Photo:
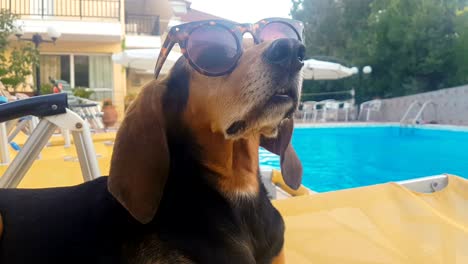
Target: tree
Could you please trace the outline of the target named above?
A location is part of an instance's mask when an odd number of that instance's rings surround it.
[[[391,97],[439,89],[448,85],[449,75],[454,72],[453,52],[455,32],[453,23],[456,7],[456,0],[450,0],[442,1],[438,0],[376,0],[371,3],[372,10],[368,20],[369,28],[369,55],[368,59],[374,67],[372,82],[374,91],[369,91],[385,97]]]
[[[457,14],[457,16],[455,19],[455,29],[456,33],[455,40],[454,61],[456,65],[456,70],[453,75],[452,84],[455,85],[465,84],[468,83],[468,20],[468,3],[464,10],[460,10]]]
[[[370,13],[370,0],[337,1],[321,0],[294,0],[291,12],[293,18],[303,21],[305,25],[305,30],[304,34],[308,57],[323,60],[337,62],[349,67],[365,65],[366,61],[367,53],[362,47],[366,45],[366,38],[364,37],[367,32],[367,19]],[[332,81],[305,81],[303,89],[304,95],[302,100],[317,100],[326,99],[326,96],[308,96],[309,93],[330,92],[348,90],[352,88],[356,88],[358,84],[358,77],[353,77],[347,79]],[[334,97],[341,99],[345,99],[345,97]]]
[[[348,90],[352,87],[356,87],[358,102],[378,97],[392,97],[438,89],[466,82],[466,57],[467,48],[466,35],[468,31],[463,15],[456,16],[456,11],[467,5],[468,0],[300,0],[293,0],[292,17],[304,21],[307,51],[309,57],[336,58],[347,66],[357,66],[361,68],[365,65],[371,65],[373,69],[371,76],[364,79],[366,85],[357,88],[358,78],[353,77],[343,81],[321,82],[305,82],[304,89],[305,93],[313,91]]]
[[[32,69],[38,62],[39,55],[37,50],[29,43],[16,43],[13,48],[9,40],[10,36],[14,33],[16,16],[8,11],[2,9],[0,12],[0,81],[7,87],[14,90],[21,85],[25,85],[26,77],[32,75]]]

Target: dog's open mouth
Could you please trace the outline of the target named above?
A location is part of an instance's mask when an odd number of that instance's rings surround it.
[[[294,95],[292,90],[288,89],[283,89],[279,90],[271,97],[270,102],[272,104],[273,104],[292,103],[294,100]]]
[[[268,123],[269,126],[284,119],[291,118],[296,108],[298,98],[296,89],[286,88],[278,89],[262,104],[259,104],[246,116],[241,119],[234,122],[225,130],[226,135],[231,136],[239,135],[246,130],[252,125],[256,126],[260,124]]]
[[[297,95],[294,89],[290,89],[285,88],[281,89],[280,89],[274,93],[268,102],[266,106],[267,107],[281,108],[286,107],[286,109],[284,109],[284,114],[283,118],[291,118],[295,110],[297,103]]]

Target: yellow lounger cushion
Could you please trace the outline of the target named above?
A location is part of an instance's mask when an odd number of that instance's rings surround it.
[[[290,199],[273,201],[275,205],[284,217],[286,225],[286,239],[285,246],[287,263],[299,264],[304,263],[392,263],[468,263],[468,181],[454,176],[449,176],[449,183],[446,188],[436,193],[426,194],[411,191],[395,183],[386,184],[313,195],[296,197]]]
[[[302,185],[296,190],[295,190],[291,188],[286,184],[280,171],[276,170],[272,170],[272,182],[286,192],[292,196],[297,196],[308,195],[310,194],[309,190]]]
[[[91,134],[93,142],[107,141],[111,141],[115,140],[116,132],[108,132],[104,133],[93,133]],[[65,143],[63,136],[60,134],[54,134],[49,141],[49,145],[54,146],[63,146]],[[29,137],[23,133],[19,133],[12,141],[16,143],[20,146],[23,146],[27,139]],[[73,138],[71,135],[71,143],[73,143]]]

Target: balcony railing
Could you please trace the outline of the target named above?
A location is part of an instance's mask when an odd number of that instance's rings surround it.
[[[17,15],[30,17],[31,18],[37,18],[44,19],[56,17],[73,17],[81,19],[88,18],[108,19],[120,21],[120,0],[0,0],[0,9],[6,9]]]
[[[160,23],[159,16],[151,15],[142,15],[126,14],[126,18],[125,22],[126,26],[126,33],[141,35],[149,35],[156,36],[160,35]]]

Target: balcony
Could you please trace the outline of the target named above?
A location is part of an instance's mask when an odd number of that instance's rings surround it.
[[[160,36],[161,32],[160,16],[156,15],[145,15],[133,14],[127,13],[125,17],[125,29],[126,31],[125,44],[127,48],[160,48],[161,42]]]
[[[126,14],[125,24],[126,33],[130,35],[138,35],[159,36],[160,34],[160,23],[159,16],[153,15],[146,15]]]
[[[83,19],[120,21],[121,0],[0,0],[0,9],[6,9],[17,15],[21,16],[21,18],[38,19],[66,18],[84,20]]]
[[[0,0],[0,9],[6,9],[20,17],[19,22],[27,38],[36,33],[45,34],[48,27],[53,27],[62,33],[61,41],[107,42],[117,42],[121,40],[122,33],[121,0]]]

